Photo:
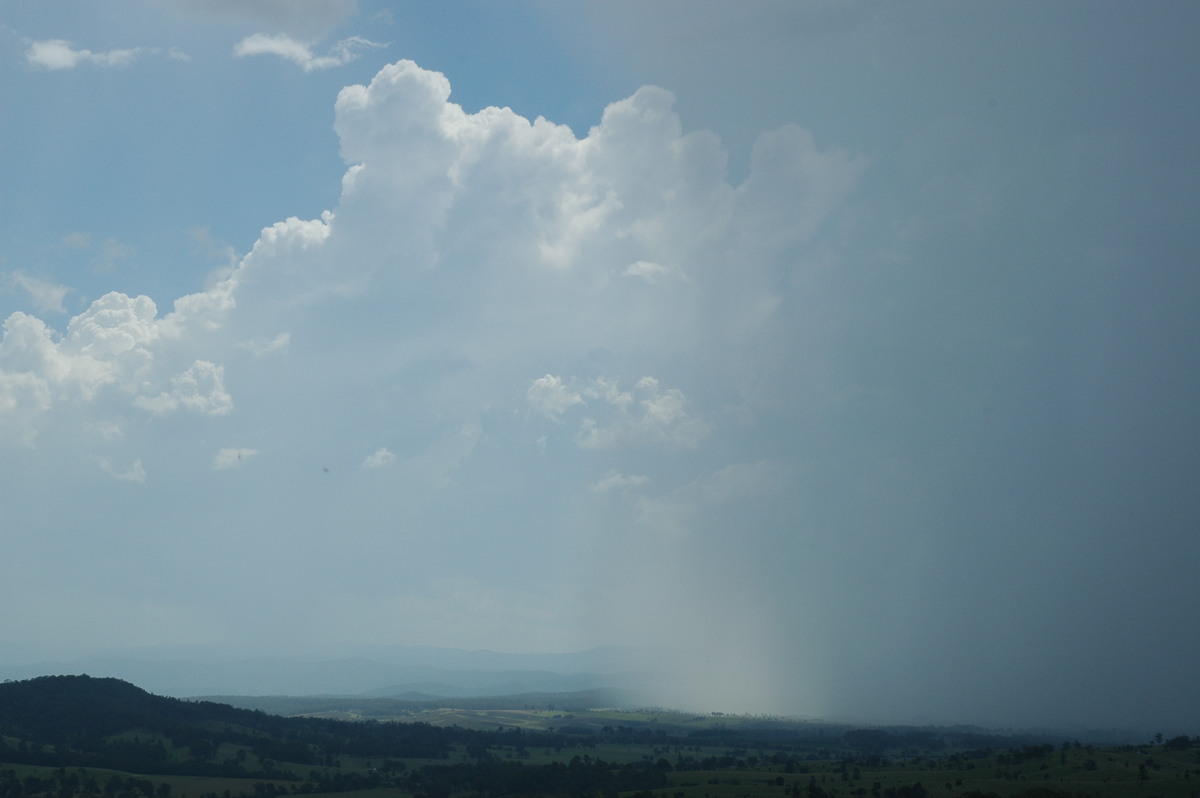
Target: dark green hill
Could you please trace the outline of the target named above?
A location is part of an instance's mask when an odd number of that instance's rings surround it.
[[[143,773],[203,773],[228,776],[283,775],[276,764],[325,765],[342,756],[444,758],[459,735],[454,730],[438,729],[425,724],[351,723],[309,718],[285,718],[207,701],[188,701],[154,695],[118,679],[81,676],[49,676],[0,684],[0,761],[40,765],[113,767]],[[218,758],[221,744],[247,752],[240,757]]]
[[[46,676],[24,681],[0,683],[0,728],[9,735],[57,743],[68,732],[102,735],[113,735],[132,729],[158,730],[216,722],[260,726],[266,718],[263,714],[210,702],[189,702],[154,695],[126,682],[113,678],[94,678],[85,676]]]

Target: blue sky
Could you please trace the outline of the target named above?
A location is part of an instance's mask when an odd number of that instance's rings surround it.
[[[327,653],[362,644],[421,644],[509,651],[573,651],[599,645],[654,646],[681,675],[665,703],[901,722],[1186,726],[1200,706],[1190,669],[1197,655],[1200,332],[1194,229],[1200,173],[1196,5],[753,2],[413,3],[138,0],[131,2],[11,2],[0,12],[0,537],[0,639],[16,657],[73,656],[113,647],[202,644],[243,651]]]

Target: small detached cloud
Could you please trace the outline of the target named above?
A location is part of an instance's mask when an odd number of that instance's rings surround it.
[[[89,233],[76,231],[67,234],[63,236],[60,243],[63,248],[70,250],[86,250],[91,248],[92,244],[92,240]]]
[[[310,45],[283,33],[272,35],[257,33],[243,39],[234,47],[234,56],[239,57],[262,55],[275,55],[292,61],[299,65],[305,72],[341,66],[358,58],[362,51],[387,46],[356,36],[341,40],[332,46],[327,54],[322,56],[314,55]]]
[[[128,469],[122,470],[116,466],[108,459],[104,457],[98,457],[97,461],[102,470],[117,480],[135,482],[140,484],[145,482],[146,474],[145,470],[140,459],[135,459]]]
[[[290,344],[290,333],[285,332],[277,335],[270,339],[264,338],[256,338],[240,343],[239,347],[251,353],[258,358],[286,354]]]
[[[136,250],[133,246],[122,243],[112,237],[107,238],[98,244],[94,242],[90,234],[83,232],[73,232],[63,236],[58,245],[59,252],[92,252],[92,263],[101,271],[112,271],[119,262],[128,260],[136,254]]]
[[[590,490],[595,493],[604,494],[617,492],[624,493],[642,486],[649,482],[649,477],[642,475],[628,475],[612,469],[602,478],[590,486]]]
[[[679,389],[661,389],[659,383],[654,377],[644,377],[638,380],[632,393],[617,392],[614,383],[603,398],[616,410],[607,426],[593,418],[586,418],[579,439],[579,446],[590,449],[608,449],[630,445],[653,444],[684,448],[696,448],[709,431],[709,425],[686,411],[687,398]]]
[[[82,65],[88,65],[100,67],[126,67],[141,56],[162,54],[161,48],[153,47],[140,47],[94,52],[87,49],[76,49],[69,40],[58,39],[30,41],[26,52],[26,64],[31,67],[48,70],[70,69]],[[189,60],[187,54],[173,48],[167,51],[168,56],[176,60]]]
[[[560,377],[548,374],[540,378],[534,380],[527,392],[527,399],[533,408],[549,418],[556,418],[569,408],[584,401],[578,391],[567,386]]]
[[[709,424],[686,411],[687,398],[682,391],[673,388],[663,389],[656,378],[646,376],[638,380],[631,391],[622,390],[617,381],[600,378],[589,380],[567,379],[548,374],[533,381],[527,392],[527,400],[532,407],[550,419],[557,420],[568,410],[577,405],[593,408],[594,412],[583,420],[576,443],[583,449],[608,449],[639,445],[664,445],[681,448],[696,448],[709,431]]]
[[[35,308],[41,313],[65,313],[64,298],[71,289],[52,282],[27,275],[23,271],[17,270],[10,275],[11,284],[27,292]]]
[[[397,459],[395,454],[386,448],[381,447],[363,460],[362,468],[369,469],[383,468],[393,465]]]
[[[233,400],[223,386],[224,368],[207,361],[197,360],[186,370],[172,379],[171,390],[153,398],[137,397],[134,404],[152,412],[162,414],[182,408],[207,416],[229,415],[233,408]]]
[[[655,262],[639,260],[628,266],[622,274],[626,276],[638,277],[650,284],[660,284],[673,281],[687,282],[687,278],[682,269],[677,265],[663,265]]]
[[[213,466],[214,470],[226,470],[240,467],[251,458],[260,454],[257,450],[249,448],[223,448],[215,455]]]

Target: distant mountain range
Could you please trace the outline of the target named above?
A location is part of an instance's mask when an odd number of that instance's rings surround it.
[[[607,647],[572,653],[514,654],[483,650],[471,651],[431,647],[396,646],[352,649],[337,657],[304,656],[286,657],[251,656],[210,647],[175,646],[112,651],[100,656],[29,661],[11,647],[0,648],[0,679],[26,679],[43,675],[84,673],[98,677],[112,677],[132,682],[160,695],[183,697],[211,695],[344,695],[386,697],[421,695],[426,698],[512,695],[526,693],[561,693],[600,689],[636,690],[648,680],[652,657],[645,651]]]

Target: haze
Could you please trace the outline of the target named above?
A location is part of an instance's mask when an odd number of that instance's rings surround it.
[[[8,661],[187,643],[264,654],[338,654],[360,645],[428,645],[507,652],[573,652],[606,645],[652,649],[677,675],[663,704],[885,722],[1196,729],[1200,538],[1200,294],[1195,235],[1200,179],[1200,7],[1193,3],[460,2],[135,0],[76,3],[40,1],[0,7],[0,641]]]

